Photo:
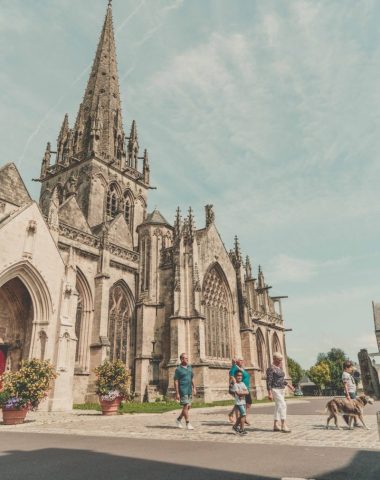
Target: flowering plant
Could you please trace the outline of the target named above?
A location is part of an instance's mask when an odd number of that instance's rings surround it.
[[[4,391],[0,392],[0,406],[4,409],[20,409],[26,406],[28,404],[20,398],[12,396],[8,391]]]
[[[112,362],[107,360],[94,370],[97,376],[95,386],[96,384],[96,393],[100,396],[101,400],[112,401],[119,397],[126,399],[131,398],[130,389],[130,381],[131,377],[129,372],[123,362],[118,360]]]
[[[7,409],[20,409],[27,406],[31,409],[36,409],[41,401],[46,397],[52,381],[57,377],[53,367],[49,361],[44,361],[36,359],[28,361],[22,362],[21,367],[17,372],[6,372],[0,378],[0,382],[2,385],[2,389],[0,393],[0,407]]]
[[[107,393],[109,394],[101,395],[100,396],[101,400],[104,401],[108,401],[112,402],[113,401],[117,398],[121,396],[119,390],[114,390],[109,392]]]

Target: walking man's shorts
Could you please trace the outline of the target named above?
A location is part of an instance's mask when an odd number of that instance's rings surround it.
[[[192,395],[181,395],[180,398],[180,404],[183,405],[191,404],[192,402]]]

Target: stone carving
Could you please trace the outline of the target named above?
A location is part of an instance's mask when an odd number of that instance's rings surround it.
[[[75,175],[71,175],[67,183],[67,195],[75,195],[77,191],[77,187],[78,179]]]
[[[173,248],[171,247],[167,247],[169,248],[163,248],[161,251],[161,261],[160,266],[169,266],[173,264]]]
[[[206,227],[207,227],[213,223],[214,223],[215,219],[215,215],[213,207],[213,205],[209,204],[205,206],[206,220]]]
[[[60,222],[59,229],[59,234],[69,239],[77,241],[91,247],[98,248],[100,247],[100,240],[96,237],[90,234],[86,233],[67,225]]]
[[[127,260],[133,262],[138,262],[139,260],[139,254],[136,252],[128,250],[124,248],[111,243],[108,244],[108,249],[110,253],[125,260]]]
[[[29,235],[34,235],[36,233],[37,227],[37,222],[34,220],[30,220],[28,224],[27,230]]]

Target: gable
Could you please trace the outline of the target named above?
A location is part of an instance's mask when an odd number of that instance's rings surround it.
[[[119,213],[116,217],[111,223],[109,227],[108,233],[108,237],[111,242],[128,249],[133,249],[133,245],[132,236],[129,227],[126,222],[122,213]]]
[[[198,265],[201,278],[205,275],[209,268],[217,263],[222,270],[232,291],[234,291],[236,282],[236,273],[229,255],[214,223],[204,229],[198,230],[196,233],[197,241],[198,245],[199,265]]]
[[[9,163],[0,169],[0,199],[4,200],[16,206],[22,206],[33,202],[29,194],[21,177],[17,168],[14,163]]]
[[[0,225],[0,243],[1,247],[0,256],[0,272],[11,265],[27,259],[38,269],[49,286],[56,284],[58,289],[64,273],[64,264],[56,244],[37,204],[33,202],[28,205],[20,208]]]
[[[91,230],[84,215],[77,202],[75,195],[71,195],[59,208],[58,213],[59,221],[60,221],[81,231],[91,234]]]

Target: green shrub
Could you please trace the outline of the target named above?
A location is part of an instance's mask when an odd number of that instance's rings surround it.
[[[22,362],[21,367],[17,372],[6,372],[1,376],[2,388],[0,399],[0,406],[4,408],[21,408],[27,406],[32,409],[36,409],[41,401],[47,396],[51,383],[57,376],[53,366],[50,362],[36,359]]]
[[[131,376],[129,372],[122,361],[118,360],[113,362],[106,360],[98,367],[95,370],[97,377],[95,385],[96,385],[96,393],[104,400],[112,400],[118,397],[121,397],[125,399],[130,400],[132,397],[130,390],[130,386]]]

